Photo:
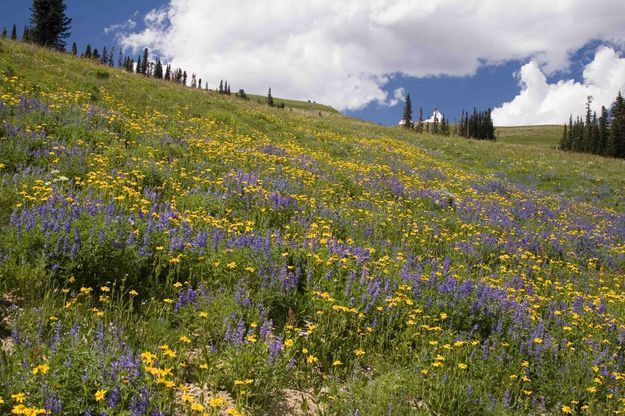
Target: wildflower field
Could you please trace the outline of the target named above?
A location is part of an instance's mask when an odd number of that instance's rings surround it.
[[[257,414],[402,415],[625,414],[625,161],[566,153],[540,146],[488,143],[423,135],[302,108],[280,109],[132,75],[65,55],[7,41],[0,44],[0,415],[248,415]]]

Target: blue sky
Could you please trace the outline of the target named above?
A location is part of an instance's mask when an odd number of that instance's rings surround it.
[[[595,1],[604,10],[593,16],[592,1],[569,0],[565,11],[553,9],[537,0],[518,1],[522,8],[502,7],[496,0],[478,0],[479,7],[469,7],[459,0],[432,0],[425,2],[362,1],[350,4],[328,0],[297,4],[284,0],[240,0],[234,4],[213,0],[172,0],[164,1],[130,0],[90,1],[68,0],[67,15],[73,19],[68,49],[75,40],[81,53],[88,42],[95,48],[123,46],[133,57],[144,47],[184,68],[216,86],[220,79],[228,79],[234,88],[262,94],[271,86],[275,96],[313,100],[330,104],[349,115],[382,124],[396,124],[402,114],[402,94],[411,94],[416,119],[421,106],[427,117],[435,106],[454,121],[462,109],[501,107],[495,113],[500,124],[536,124],[562,122],[578,107],[582,110],[585,95],[596,95],[597,105],[606,104],[625,84],[625,61],[623,57],[625,9],[619,0]],[[0,27],[17,25],[19,37],[30,16],[30,0],[0,0]],[[557,25],[568,20],[581,22],[575,32]],[[585,80],[582,73],[590,67],[596,79]],[[511,17],[515,20],[497,25],[495,17]],[[268,32],[266,21],[274,22]]]

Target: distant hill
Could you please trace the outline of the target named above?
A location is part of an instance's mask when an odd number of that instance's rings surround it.
[[[526,126],[504,127],[496,127],[497,141],[504,143],[532,145],[557,146],[559,144],[563,131],[563,125],[542,125],[538,126]]]

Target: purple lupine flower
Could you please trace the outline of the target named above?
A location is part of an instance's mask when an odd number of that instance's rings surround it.
[[[44,407],[49,414],[58,414],[62,412],[62,403],[60,399],[52,393],[48,392],[45,397],[44,402]]]
[[[276,359],[281,352],[283,348],[283,339],[279,336],[276,336],[272,337],[269,343],[269,355],[268,359],[270,364],[274,363]]]
[[[272,334],[273,328],[273,322],[270,318],[269,320],[265,320],[261,326],[260,327],[259,332],[261,339],[265,340]]]
[[[108,407],[113,408],[117,407],[121,399],[121,393],[118,387],[116,385],[112,390],[108,392],[106,399],[106,403]]]
[[[132,398],[129,407],[131,411],[131,416],[143,416],[147,414],[150,404],[150,396],[148,390],[143,387],[140,392],[135,394]]]

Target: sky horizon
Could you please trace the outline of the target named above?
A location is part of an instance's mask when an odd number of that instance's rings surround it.
[[[593,110],[610,105],[619,91],[625,92],[625,10],[620,0],[590,1],[560,0],[545,4],[537,0],[528,0],[507,4],[492,0],[462,2],[458,0],[404,1],[369,0],[319,1],[294,4],[286,0],[239,0],[236,5],[214,0],[135,0],[99,2],[68,0],[66,13],[73,21],[67,48],[75,41],[81,53],[88,43],[94,48],[122,48],[134,59],[147,46],[153,55],[195,74],[215,90],[221,79],[229,81],[235,90],[242,88],[251,93],[264,95],[270,86],[274,96],[328,104],[347,115],[386,125],[396,125],[401,116],[405,94],[410,94],[416,119],[421,107],[426,119],[436,107],[452,122],[465,110],[492,108],[495,125],[564,124],[571,114],[582,114],[587,95],[593,95]],[[0,0],[0,29],[16,23],[19,38],[30,17],[30,1]]]

